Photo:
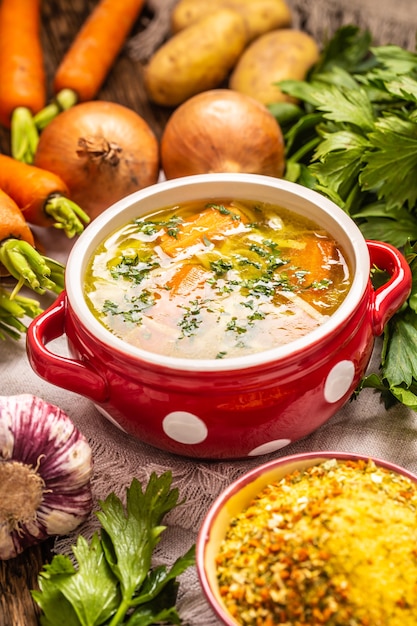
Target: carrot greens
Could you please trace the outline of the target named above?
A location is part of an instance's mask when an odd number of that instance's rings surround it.
[[[417,102],[417,53],[393,45],[373,46],[370,34],[352,25],[341,27],[326,44],[319,60],[304,81],[283,81],[279,83],[281,90],[298,99],[298,104],[276,103],[269,107],[283,128],[287,162],[285,178],[316,190],[331,199],[354,219],[365,238],[384,241],[404,250],[413,272],[413,288],[408,302],[392,318],[385,327],[380,372],[364,379],[360,388],[373,387],[380,391],[387,407],[397,401],[417,410]]]
[[[13,339],[18,340],[26,332],[27,328],[24,322],[25,317],[33,319],[42,312],[42,310],[37,300],[18,294],[14,295],[7,289],[0,286],[0,340],[5,340],[7,336]]]
[[[96,532],[89,543],[80,535],[73,550],[77,566],[65,555],[55,555],[50,564],[45,565],[39,576],[39,590],[32,590],[32,596],[43,611],[39,622],[44,626],[87,626],[100,625],[115,626],[125,624],[132,626],[146,626],[158,623],[181,624],[181,620],[175,605],[179,584],[176,578],[194,563],[194,546],[184,555],[178,558],[169,570],[164,566],[151,567],[152,555],[166,527],[161,524],[163,517],[178,505],[178,490],[171,487],[172,473],[166,472],[159,476],[153,473],[145,489],[136,478],[126,490],[126,506],[113,492],[100,504],[101,510],[96,513],[101,525],[100,533]]]

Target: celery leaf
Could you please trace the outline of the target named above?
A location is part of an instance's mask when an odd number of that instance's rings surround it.
[[[346,123],[356,126],[364,131],[370,131],[374,126],[375,121],[372,106],[366,91],[362,88],[358,86],[356,90],[334,86],[330,86],[313,95],[319,103],[316,107],[324,113],[324,118],[341,123]]]
[[[368,134],[369,146],[363,156],[364,166],[359,178],[363,190],[374,191],[379,199],[384,199],[388,208],[397,207],[407,205],[410,209],[416,205],[417,201],[417,123],[412,122],[393,115],[383,118],[379,118],[375,124],[373,131]]]
[[[395,319],[390,325],[390,335],[389,346],[383,367],[384,376],[388,381],[390,386],[397,386],[403,383],[408,387],[412,384],[413,379],[417,380],[417,352],[415,348],[417,344],[417,314],[408,310],[405,314],[397,314]]]
[[[165,528],[161,523],[164,515],[178,505],[178,488],[171,489],[172,474],[167,472],[158,477],[153,472],[144,491],[138,480],[134,479],[126,491],[126,505],[113,493],[99,503],[101,508],[96,514],[101,524],[100,533],[95,533],[89,543],[80,535],[73,549],[76,566],[64,555],[55,555],[50,565],[45,565],[38,578],[39,590],[32,590],[32,596],[42,610],[40,620],[41,626],[146,626],[166,621],[172,624],[182,624],[175,605],[178,587],[177,576],[195,563],[195,547],[191,547],[185,555],[178,558],[169,570],[164,565],[152,569],[152,554]]]

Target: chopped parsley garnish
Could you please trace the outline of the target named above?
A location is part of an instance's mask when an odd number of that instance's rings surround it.
[[[219,211],[220,214],[224,215],[228,215],[230,216],[232,220],[240,221],[241,218],[239,214],[234,213],[228,209],[223,205],[213,204],[215,203],[210,203],[206,205],[206,208],[212,208],[218,211]]]
[[[139,219],[134,222],[137,226],[139,232],[142,232],[147,235],[152,235],[164,228],[165,228],[168,235],[177,239],[180,225],[183,223],[183,219],[179,216],[173,215],[167,220],[163,220]]]
[[[181,308],[185,311],[178,323],[178,325],[181,330],[181,338],[193,336],[195,334],[202,322],[201,312],[205,306],[209,301],[198,298],[189,302],[189,306],[183,305]]]
[[[329,287],[332,283],[333,282],[328,279],[323,278],[325,279],[323,279],[319,281],[313,281],[311,285],[312,288],[316,290],[324,290],[329,288]]]
[[[266,257],[270,254],[266,249],[262,247],[257,244],[251,243],[249,247],[249,249],[257,254],[262,257]]]
[[[214,272],[216,276],[220,276],[224,275],[227,271],[233,268],[233,266],[232,262],[228,261],[225,259],[218,259],[220,260],[211,261],[210,264],[210,269]]]
[[[117,304],[109,300],[105,300],[102,309],[102,313],[107,313],[113,316],[117,315],[122,317],[124,321],[136,324],[140,324],[142,320],[142,312],[151,307],[155,304],[155,300],[154,295],[147,291],[143,291],[141,294],[125,301],[125,308],[122,308]]]
[[[237,255],[233,255],[233,257],[237,262],[239,266],[244,266],[246,265],[255,267],[256,269],[260,269],[262,268],[262,264],[258,262],[254,261],[247,257],[239,254]]]
[[[258,309],[258,310],[249,315],[247,319],[248,319],[250,324],[253,325],[255,321],[261,320],[265,318],[265,313],[262,311]]]
[[[110,269],[111,276],[116,279],[121,278],[128,280],[136,284],[140,284],[148,275],[151,270],[159,266],[159,262],[154,259],[146,261],[140,259],[139,255],[130,257],[128,256],[123,256],[120,262]]]
[[[227,354],[227,352],[225,351],[220,351],[220,353],[219,351],[215,357],[216,359],[220,359],[224,358]]]
[[[228,331],[232,331],[238,334],[239,335],[247,332],[247,328],[238,324],[238,318],[234,316],[228,324],[227,323],[226,330]]]

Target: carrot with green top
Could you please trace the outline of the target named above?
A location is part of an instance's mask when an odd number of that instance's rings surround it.
[[[56,100],[35,117],[39,129],[45,127],[59,112],[68,108],[79,102],[89,101],[95,98],[114,62],[120,52],[127,37],[144,6],[146,0],[100,0],[85,22],[63,58],[55,74],[53,85],[56,96]]]
[[[42,295],[47,289],[59,294],[63,287],[64,267],[52,259],[43,256],[34,248],[34,238],[32,232],[16,202],[4,191],[0,188],[0,275],[12,275],[18,282],[12,293],[11,298],[15,297],[20,288],[25,285],[34,291]]]
[[[72,237],[82,231],[84,227],[83,223],[89,223],[89,217],[81,208],[69,199],[69,191],[67,186],[61,178],[55,174],[32,165],[21,162],[9,156],[0,154],[0,186],[16,203],[22,212],[27,222],[31,224],[46,227],[52,226],[64,230],[68,237]]]
[[[15,201],[4,191],[0,188],[0,245],[4,240],[12,238],[27,242],[29,245],[34,246],[34,236],[27,222]]]
[[[41,17],[40,12],[41,0],[1,0],[0,7],[0,123],[7,128],[11,128],[11,152],[14,157],[25,162],[32,162],[38,139],[38,132],[32,116],[37,113],[46,105],[46,80],[40,34]]]

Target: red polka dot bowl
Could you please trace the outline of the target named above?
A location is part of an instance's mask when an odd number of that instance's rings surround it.
[[[32,322],[27,332],[27,352],[32,368],[48,382],[89,398],[101,412],[119,427],[144,442],[171,453],[202,459],[233,459],[270,453],[314,431],[338,411],[348,400],[363,376],[373,349],[375,337],[381,334],[385,324],[407,298],[411,287],[411,274],[408,264],[398,250],[383,242],[367,241],[347,214],[322,195],[293,183],[267,176],[240,174],[205,174],[161,182],[126,197],[105,211],[86,228],[73,247],[67,263],[65,290],[49,308]],[[107,236],[133,219],[161,208],[187,201],[220,197],[269,202],[308,217],[325,229],[339,242],[349,260],[353,275],[350,290],[339,308],[323,324],[306,335],[285,345],[254,354],[224,359],[193,359],[161,356],[128,344],[107,330],[92,314],[84,296],[84,277],[90,257]],[[370,270],[373,265],[388,272],[390,279],[375,291],[370,280]],[[69,356],[58,355],[47,344],[64,334],[68,344]]]

